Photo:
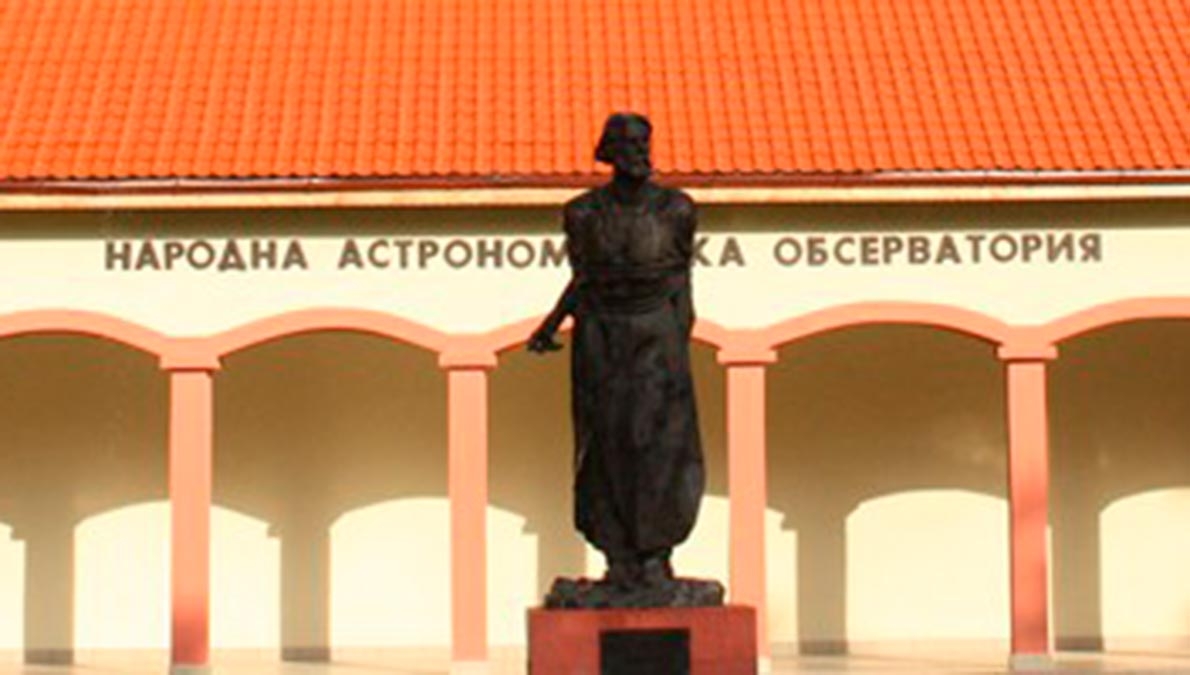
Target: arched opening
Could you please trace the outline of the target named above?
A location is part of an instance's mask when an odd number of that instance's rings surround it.
[[[13,528],[0,522],[0,653],[19,654],[23,644],[24,625],[23,621],[26,571],[25,566],[25,545],[13,537]]]
[[[336,648],[403,648],[448,647],[450,640],[450,501],[440,498],[406,498],[363,507],[342,515],[331,527],[331,639]],[[497,508],[489,508],[486,513],[488,536],[488,615],[489,641],[494,645],[516,645],[524,642],[525,597],[531,597],[536,586],[537,538],[525,532],[525,518]]]
[[[1190,321],[1170,319],[1117,324],[1082,334],[1060,345],[1061,357],[1050,366],[1051,445],[1051,520],[1053,528],[1053,613],[1057,646],[1064,649],[1166,648],[1172,640],[1183,647],[1190,634],[1185,621],[1190,615],[1190,589],[1186,589],[1184,567],[1174,571],[1150,556],[1181,555],[1161,548],[1185,539],[1187,516],[1178,499],[1179,490],[1190,488],[1190,386]],[[1119,585],[1142,576],[1144,581],[1131,598],[1159,596],[1147,609],[1138,609]],[[1162,540],[1143,542],[1136,537],[1158,537]],[[1168,608],[1181,604],[1181,616]]]
[[[93,558],[77,558],[76,525],[94,515],[127,505],[166,499],[167,380],[152,356],[111,340],[62,332],[41,332],[5,339],[0,345],[0,470],[0,518],[11,525],[24,551],[21,616],[6,616],[0,624],[19,624],[25,660],[56,663],[90,659],[76,656],[76,647],[119,647],[90,631],[91,624],[84,619],[86,601],[77,585],[79,579],[95,579],[95,583],[115,587],[126,577],[124,569],[94,565]],[[108,543],[131,559],[145,553],[134,533],[123,532]],[[152,621],[152,617],[137,615],[134,621]],[[146,643],[154,638],[144,633]]]
[[[963,556],[962,591],[974,598],[983,579],[1008,579],[1006,523],[995,524],[991,504],[1006,502],[1007,449],[1003,368],[988,342],[931,327],[907,325],[868,325],[823,333],[783,347],[768,376],[768,448],[769,504],[796,534],[797,561],[770,585],[771,638],[777,652],[796,646],[804,653],[860,652],[908,638],[920,643],[953,640],[952,598],[940,596],[930,577],[935,560],[953,558],[952,543],[932,531],[941,515],[926,523],[912,516],[922,509],[948,511],[956,520],[944,523],[949,529],[958,529],[1000,554],[990,557]],[[964,638],[1001,641],[1008,629],[1008,606],[980,601],[966,604],[988,613],[962,633]],[[914,608],[881,602],[890,582],[914,591]],[[890,629],[904,620],[912,620],[912,634]],[[889,525],[892,529],[874,538],[871,524]],[[789,597],[796,590],[795,604],[781,604],[779,593]],[[988,499],[972,506],[971,493]],[[892,553],[898,541],[913,543]]]
[[[1115,500],[1100,513],[1100,547],[1102,578],[1101,582],[1104,632],[1110,648],[1130,648],[1185,649],[1190,639],[1190,576],[1186,572],[1190,567],[1190,537],[1182,536],[1190,519],[1190,487],[1156,489]]]
[[[1006,500],[966,490],[928,489],[903,492],[864,501],[847,517],[847,635],[858,641],[913,641],[921,639],[963,641],[995,639],[1007,644],[1010,629],[1004,613],[1009,601],[1008,509]]]
[[[75,531],[75,632],[79,650],[168,650],[170,626],[170,503],[164,499],[112,509],[81,521]],[[276,649],[279,644],[279,616],[277,612],[280,574],[279,543],[269,535],[268,523],[220,506],[211,508],[211,646],[216,649]]]
[[[674,565],[679,574],[693,578],[716,579],[724,584],[728,592],[728,602],[732,601],[729,579],[730,570],[729,555],[731,503],[729,497],[719,494],[708,494],[702,502],[698,520],[688,540],[674,552]],[[796,568],[797,544],[797,533],[784,528],[784,515],[772,509],[765,511],[764,533],[765,543],[766,584],[768,605],[767,620],[770,634],[797,635],[797,615],[789,610],[796,604],[797,580],[790,576],[789,571]],[[603,572],[603,561],[592,549],[589,564],[590,569]]]
[[[279,617],[281,652],[286,659],[323,660],[332,656],[332,608],[335,596],[333,558],[343,565],[358,564],[332,552],[331,526],[346,513],[370,505],[406,499],[446,499],[446,380],[432,352],[369,334],[341,331],[321,331],[272,340],[227,356],[215,382],[214,500],[268,521],[280,542],[280,601],[271,609]],[[381,557],[400,537],[373,530],[374,538],[354,542],[352,556]],[[436,550],[402,549],[404,557],[448,556],[448,528]],[[411,636],[392,634],[380,646],[405,644]],[[335,617],[345,622],[366,623],[369,617],[348,613]]]

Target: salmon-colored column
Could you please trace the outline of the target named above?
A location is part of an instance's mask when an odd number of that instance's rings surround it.
[[[213,416],[213,373],[218,367],[217,359],[194,354],[194,358],[163,358],[162,365],[170,374],[169,461],[169,486],[171,506],[171,673],[205,673],[209,659],[209,578]]]
[[[1007,364],[1007,397],[1009,444],[1009,473],[1011,569],[1012,664],[1028,668],[1048,663],[1050,651],[1048,596],[1049,557],[1047,540],[1049,476],[1048,423],[1046,380],[1046,362],[1057,356],[1053,346],[1042,346],[1034,349],[1001,348],[1000,356]]]
[[[454,354],[447,352],[439,361],[448,371],[448,485],[451,508],[451,583],[452,673],[482,672],[488,660],[487,629],[487,598],[486,511],[488,495],[488,370],[496,365],[495,354]]]
[[[730,511],[730,528],[729,579],[731,603],[755,607],[757,620],[757,654],[766,664],[770,654],[766,626],[766,567],[765,518],[767,498],[766,443],[766,397],[765,366],[776,361],[775,351],[764,349],[743,351],[726,349],[719,353],[719,362],[727,366],[727,440]]]

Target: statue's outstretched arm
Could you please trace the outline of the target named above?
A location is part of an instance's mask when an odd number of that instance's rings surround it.
[[[528,343],[528,349],[533,352],[542,353],[561,349],[562,345],[553,339],[565,318],[573,313],[577,306],[578,300],[577,280],[573,277],[563,291],[554,308],[533,334]]]

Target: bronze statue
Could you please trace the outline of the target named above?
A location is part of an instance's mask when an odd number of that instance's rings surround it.
[[[561,348],[553,337],[567,315],[574,318],[572,361],[572,411],[575,439],[575,524],[589,542],[606,556],[609,570],[601,582],[558,580],[547,599],[546,606],[635,606],[721,604],[722,588],[718,583],[675,580],[670,562],[672,548],[686,539],[695,522],[705,482],[696,405],[690,367],[689,344],[694,318],[690,276],[696,225],[696,205],[684,192],[653,183],[650,151],[651,124],[643,115],[619,112],[608,117],[594,157],[615,167],[613,180],[572,200],[564,208],[566,248],[573,275],[554,309],[530,339],[528,349],[541,353]]]

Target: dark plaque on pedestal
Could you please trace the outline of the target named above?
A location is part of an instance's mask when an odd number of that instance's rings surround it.
[[[628,631],[606,631],[600,634],[600,675],[690,675],[690,635],[688,630],[632,630]]]

